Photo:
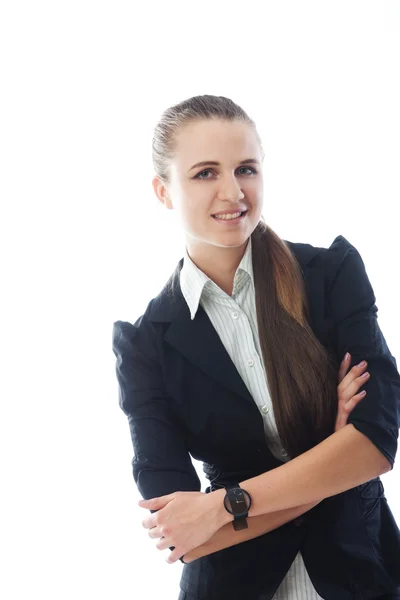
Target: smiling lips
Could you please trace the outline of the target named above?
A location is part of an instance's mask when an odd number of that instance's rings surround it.
[[[216,216],[212,215],[213,218],[221,223],[230,224],[236,224],[238,223],[246,217],[247,211],[243,211],[245,212],[229,213],[227,214],[232,214],[232,216]]]
[[[241,217],[242,215],[243,214],[239,212],[237,213],[233,213],[231,217],[231,215],[227,216],[229,215],[223,216],[225,215],[218,216],[214,216],[215,219],[220,220],[224,220],[231,221]]]
[[[239,209],[237,210],[228,210],[224,212],[214,213],[216,214],[210,215],[216,219],[228,219],[226,220],[236,219],[242,216],[246,211],[247,213],[246,209],[241,210]]]

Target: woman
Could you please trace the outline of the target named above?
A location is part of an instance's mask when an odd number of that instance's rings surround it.
[[[400,598],[400,533],[386,500],[380,475],[392,469],[397,451],[400,375],[377,323],[375,297],[359,253],[343,236],[338,236],[328,249],[280,240],[263,219],[262,145],[252,119],[228,98],[206,95],[189,99],[165,111],[155,131],[153,143],[154,191],[166,208],[177,210],[186,238],[185,254],[165,286],[135,323],[116,321],[113,330],[113,350],[116,355],[121,407],[128,417],[134,450],[133,476],[150,514],[142,523],[160,550],[171,548],[168,562],[184,561],[179,600],[245,600]],[[201,461],[210,485],[204,494],[189,455]]]

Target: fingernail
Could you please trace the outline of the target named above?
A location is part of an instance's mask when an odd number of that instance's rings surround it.
[[[362,374],[361,377],[364,378],[368,377],[369,376],[369,372],[366,372]]]
[[[349,357],[350,356],[348,352],[345,354],[344,361],[347,361]]]
[[[358,366],[361,367],[365,366],[366,365],[366,361],[363,361],[359,363]]]

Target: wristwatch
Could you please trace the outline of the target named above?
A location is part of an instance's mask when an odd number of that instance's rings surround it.
[[[239,483],[225,484],[224,486],[227,492],[224,498],[224,506],[227,511],[234,516],[232,523],[234,529],[237,531],[248,528],[247,519],[249,510],[251,506],[251,497],[248,492],[240,487]]]

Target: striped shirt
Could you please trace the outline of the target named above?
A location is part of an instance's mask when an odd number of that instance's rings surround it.
[[[284,462],[290,460],[288,454],[281,444],[276,425],[272,403],[268,389],[266,373],[259,340],[255,300],[255,293],[252,262],[252,241],[250,236],[244,255],[235,273],[232,297],[225,292],[192,262],[185,248],[184,261],[180,276],[180,286],[190,311],[191,319],[194,320],[199,304],[204,309],[261,413],[263,420],[267,444],[274,456]],[[316,591],[308,574],[300,550],[273,597],[274,600],[323,600]]]

